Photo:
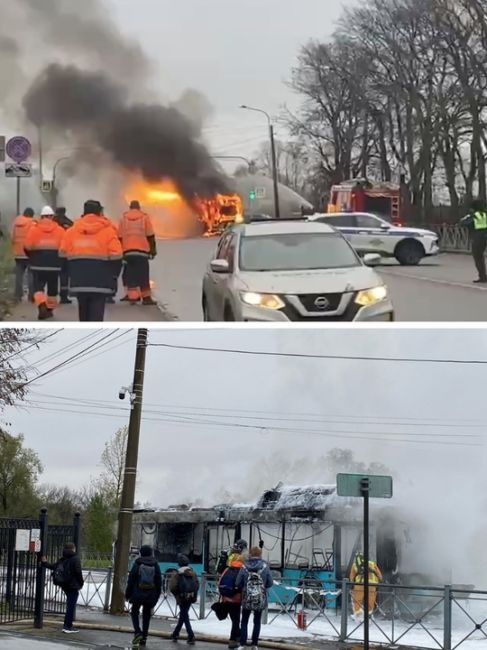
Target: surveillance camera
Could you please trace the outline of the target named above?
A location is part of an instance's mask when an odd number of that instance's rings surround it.
[[[122,387],[119,391],[119,399],[124,401],[126,393],[126,389]]]

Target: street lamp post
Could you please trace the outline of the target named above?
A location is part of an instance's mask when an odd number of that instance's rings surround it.
[[[240,160],[244,161],[247,165],[249,169],[249,173],[253,173],[255,169],[255,161],[249,159],[242,156],[220,155],[215,155],[211,157],[210,155],[211,159],[220,160]]]
[[[274,129],[270,115],[264,110],[245,105],[241,105],[240,108],[264,114],[268,121],[271,148],[272,168],[273,176],[274,194],[275,216],[278,220],[280,217],[279,191],[276,149],[275,144]]]

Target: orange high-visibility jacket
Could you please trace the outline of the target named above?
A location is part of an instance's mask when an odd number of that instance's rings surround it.
[[[114,279],[120,274],[122,258],[122,247],[115,228],[110,220],[103,216],[88,214],[77,220],[71,228],[65,231],[61,246],[60,255],[68,261],[68,270],[70,278],[70,292],[74,294],[99,293],[112,295]]]
[[[125,212],[119,225],[119,236],[122,243],[123,251],[125,256],[139,255],[148,256],[153,252],[154,229],[149,215],[138,209],[132,209]]]
[[[12,252],[15,259],[26,259],[27,257],[24,247],[26,238],[31,228],[37,224],[33,217],[27,217],[23,215],[19,215],[15,219],[12,225],[11,237],[12,243]]]
[[[28,232],[24,245],[25,251],[30,261],[30,268],[34,271],[60,271],[62,267],[63,263],[59,256],[59,251],[65,230],[50,218],[42,218]]]

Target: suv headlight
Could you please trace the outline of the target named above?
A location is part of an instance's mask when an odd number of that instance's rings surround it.
[[[386,299],[388,294],[387,288],[385,285],[381,285],[367,290],[360,291],[357,295],[355,299],[355,303],[362,306],[370,306],[375,304],[381,301]]]
[[[251,292],[241,292],[240,295],[241,300],[248,305],[262,307],[274,310],[282,309],[285,305],[281,298],[277,295],[273,294],[267,294]]]

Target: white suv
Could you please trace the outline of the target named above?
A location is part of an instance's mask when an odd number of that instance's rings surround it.
[[[380,262],[380,255],[368,255],[362,260],[342,235],[330,226],[312,222],[276,220],[246,225],[236,225],[227,230],[220,240],[214,259],[209,264],[203,280],[202,301],[204,321],[260,321],[281,322],[292,321],[315,322],[353,321],[393,321],[393,307],[384,284],[372,267]]]
[[[316,214],[309,217],[310,221],[325,223],[339,230],[350,242],[359,254],[377,253],[384,257],[395,257],[401,265],[418,265],[424,257],[439,255],[438,235],[432,231],[421,229],[395,226],[375,215],[367,213],[329,213],[327,214]]]

